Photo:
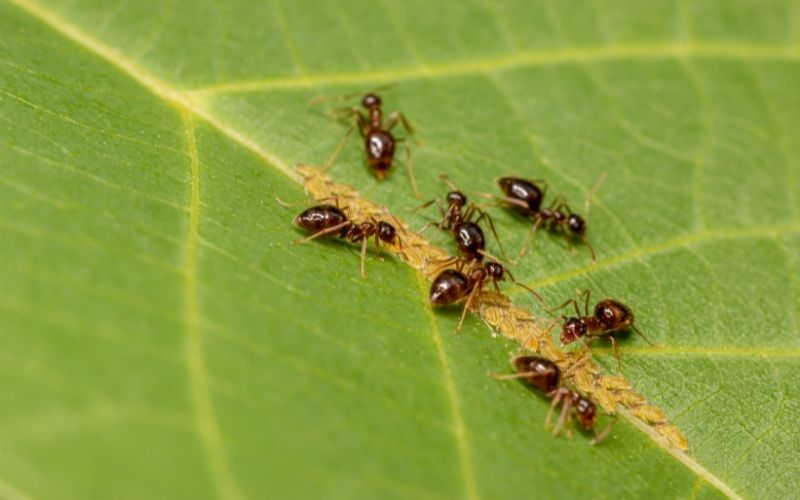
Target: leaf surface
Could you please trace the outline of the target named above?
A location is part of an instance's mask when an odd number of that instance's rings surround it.
[[[193,498],[324,497],[504,498],[524,496],[785,497],[796,491],[800,442],[795,434],[800,348],[798,317],[800,70],[799,2],[461,2],[434,7],[428,2],[124,2],[15,0],[0,5],[3,137],[0,218],[1,441],[0,496],[14,498]],[[689,455],[665,448],[629,420],[621,420],[603,446],[590,447],[586,439],[552,438],[542,426],[548,403],[515,384],[495,382],[486,372],[505,370],[512,345],[488,335],[486,327],[470,317],[460,337],[453,334],[459,312],[432,311],[426,302],[427,282],[396,259],[368,260],[369,279],[358,276],[358,248],[333,242],[294,246],[293,213],[273,200],[304,198],[292,165],[325,162],[346,129],[306,102],[312,97],[361,91],[394,82],[384,94],[388,110],[403,110],[418,130],[413,156],[418,183],[427,198],[442,195],[441,172],[467,191],[494,191],[493,178],[510,173],[549,180],[551,193],[563,193],[576,208],[603,171],[609,178],[592,201],[590,234],[599,262],[591,265],[585,248],[572,255],[558,238],[540,234],[514,274],[558,304],[583,287],[627,302],[655,347],[634,336],[620,341],[626,377],[690,437]],[[331,172],[402,215],[416,203],[401,167],[383,184],[369,174],[353,139]],[[519,249],[528,226],[511,214],[492,211],[502,244]],[[609,372],[617,370],[609,349],[599,343],[592,350]],[[535,306],[524,293],[511,292],[518,303]],[[448,237],[430,232],[433,242],[448,247]]]

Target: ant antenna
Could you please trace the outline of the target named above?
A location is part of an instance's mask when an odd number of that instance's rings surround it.
[[[511,272],[506,267],[505,271],[511,281],[516,285],[526,290],[532,294],[544,307],[546,304],[543,297],[538,292],[524,284],[516,280]]]
[[[635,325],[631,325],[630,327],[633,331],[639,335],[647,342],[651,345],[655,346],[657,345],[650,340],[649,340],[647,336],[645,336],[643,332]]]
[[[324,173],[328,171],[334,163],[336,159],[341,152],[347,142],[355,127],[354,125],[351,125],[343,137],[340,141],[333,153],[329,158],[319,169]]]
[[[313,106],[321,103],[335,101],[342,101],[351,99],[355,97],[364,95],[368,93],[374,93],[394,87],[397,84],[393,82],[379,86],[367,91],[355,92],[347,94],[335,96],[319,96],[308,101],[308,105]]]
[[[591,191],[588,192],[585,198],[584,203],[585,218],[588,222],[589,218],[590,199],[594,196],[604,183],[607,177],[607,172],[603,172],[598,179]],[[592,252],[593,256],[594,254],[593,250]]]
[[[447,174],[439,174],[439,179],[447,185],[451,190],[460,192],[460,190],[449,178]]]

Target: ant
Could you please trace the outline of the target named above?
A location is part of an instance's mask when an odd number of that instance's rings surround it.
[[[429,300],[433,306],[444,306],[465,300],[464,305],[457,328],[456,333],[460,333],[467,311],[475,298],[479,296],[484,287],[491,282],[495,289],[500,292],[498,282],[504,280],[506,276],[514,283],[532,293],[543,304],[543,299],[539,293],[516,280],[510,272],[503,265],[496,261],[488,261],[481,266],[477,264],[466,274],[461,271],[465,261],[462,259],[457,262],[457,269],[447,269],[439,273],[430,285]]]
[[[587,194],[584,204],[585,216],[579,215],[571,209],[562,196],[557,196],[548,208],[540,208],[547,190],[547,181],[539,180],[531,181],[513,177],[503,177],[498,180],[498,185],[505,195],[497,198],[508,207],[533,220],[534,224],[516,260],[524,256],[533,234],[541,225],[552,232],[560,232],[569,246],[574,238],[583,242],[588,248],[592,256],[592,261],[596,261],[596,255],[592,245],[587,241],[586,234],[588,223],[588,216],[591,196],[597,191],[605,180],[606,175],[603,174],[591,191]]]
[[[398,111],[393,112],[384,121],[381,98],[375,93],[370,92],[362,96],[361,103],[363,110],[354,106],[347,107],[334,111],[334,116],[340,113],[354,117],[355,123],[351,125],[332,156],[324,166],[323,171],[327,170],[331,166],[349,138],[354,128],[358,129],[364,141],[364,147],[368,164],[379,181],[385,180],[393,163],[395,154],[396,143],[406,141],[406,138],[396,138],[391,131],[399,122],[408,135],[413,135],[413,129],[404,115]],[[410,149],[406,146],[406,167],[415,196],[420,197],[413,171]],[[354,97],[353,93],[335,99],[348,99]],[[319,102],[325,98],[312,100],[311,105]]]
[[[350,220],[341,208],[328,204],[322,204],[308,208],[295,217],[294,224],[312,234],[296,243],[304,243],[319,237],[334,236],[353,242],[361,242],[361,275],[366,279],[365,262],[367,244],[369,237],[374,237],[376,250],[380,256],[380,243],[402,245],[401,241],[394,226],[384,221],[377,221],[371,217],[366,221],[359,223]]]
[[[439,178],[446,183],[452,190],[446,194],[447,210],[444,210],[438,198],[429,201],[413,210],[422,209],[436,203],[442,218],[441,222],[428,224],[421,230],[420,234],[432,225],[452,234],[455,238],[460,256],[468,261],[482,262],[484,256],[489,254],[485,251],[486,239],[483,230],[478,224],[482,219],[486,219],[503,253],[504,252],[491,217],[473,203],[468,203],[467,197],[453,184],[449,180],[444,174]],[[449,265],[458,258],[454,256],[451,260],[445,261],[444,265]],[[477,213],[477,218],[473,219]]]
[[[614,354],[618,362],[618,367],[622,370],[621,363],[615,340],[614,334],[623,330],[631,329],[652,345],[651,341],[634,325],[634,315],[630,308],[621,302],[611,299],[604,299],[596,304],[593,316],[589,316],[589,305],[591,290],[587,289],[575,297],[569,300],[554,309],[548,310],[552,312],[561,309],[572,303],[576,313],[575,317],[562,316],[563,323],[560,338],[562,344],[569,344],[584,336],[589,338],[589,344],[597,338],[606,337],[610,339]],[[578,304],[578,300],[581,296],[585,296],[584,311],[582,316]]]
[[[597,415],[596,406],[591,400],[577,392],[562,385],[561,371],[555,363],[548,359],[531,355],[519,355],[512,358],[511,362],[517,373],[505,375],[489,374],[497,380],[519,379],[540,391],[547,397],[552,400],[545,422],[545,428],[549,427],[553,411],[559,404],[563,405],[561,412],[553,431],[555,437],[567,422],[567,435],[571,438],[571,422],[574,417],[584,430],[594,432],[595,436],[590,443],[593,445],[600,443],[608,434],[614,422],[610,424],[600,433],[596,432]],[[585,359],[573,365],[570,369],[571,372],[586,360]]]

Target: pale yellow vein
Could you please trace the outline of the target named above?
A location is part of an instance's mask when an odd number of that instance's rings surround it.
[[[682,57],[727,59],[748,61],[755,60],[800,60],[800,46],[761,45],[729,43],[694,43],[678,44],[620,44],[523,52],[445,63],[358,72],[340,73],[306,74],[301,77],[282,77],[223,83],[195,88],[191,93],[195,95],[242,92],[256,92],[272,89],[289,89],[331,85],[358,84],[362,85],[415,79],[491,73],[520,67],[537,66],[549,66],[568,63],[585,63],[614,60],[651,60]],[[11,0],[22,3],[27,0]]]
[[[186,239],[184,267],[185,285],[184,289],[186,333],[185,346],[186,361],[189,373],[191,396],[193,402],[197,429],[201,439],[209,465],[214,485],[220,497],[226,499],[237,499],[242,497],[227,461],[221,434],[209,393],[208,378],[199,327],[200,319],[197,300],[197,257],[200,199],[198,157],[194,126],[188,113],[181,113],[186,135],[186,145],[190,160],[190,205],[188,230]]]
[[[457,446],[466,497],[472,500],[481,498],[474,475],[474,467],[472,463],[465,425],[461,414],[457,391],[449,365],[447,354],[445,350],[441,331],[437,320],[429,303],[425,300],[424,308],[428,314],[433,341],[442,371],[444,382],[444,388],[446,392],[453,420],[453,429]],[[417,281],[424,297],[427,297],[428,283],[422,274],[414,272]]]

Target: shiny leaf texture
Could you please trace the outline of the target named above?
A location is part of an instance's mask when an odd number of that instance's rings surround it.
[[[181,1],[12,0],[0,6],[1,43],[0,348],[0,496],[7,498],[513,498],[526,497],[787,497],[797,492],[800,443],[796,430],[800,345],[798,314],[800,235],[800,2],[778,0],[514,2]],[[688,455],[666,447],[624,418],[603,445],[592,448],[584,436],[552,438],[542,425],[549,404],[517,384],[493,381],[486,372],[507,370],[512,344],[496,338],[474,317],[456,337],[457,311],[433,311],[427,304],[427,282],[396,258],[368,259],[368,280],[358,276],[358,247],[335,242],[293,245],[300,234],[290,223],[296,211],[274,201],[304,199],[293,165],[324,162],[347,129],[308,99],[363,91],[391,83],[383,93],[387,110],[403,110],[416,128],[412,159],[424,198],[443,195],[442,172],[467,192],[495,192],[494,177],[509,174],[548,179],[551,194],[563,193],[576,209],[604,171],[608,179],[592,200],[589,235],[599,257],[594,265],[580,245],[572,254],[559,238],[540,233],[514,273],[557,304],[583,288],[628,302],[654,346],[633,335],[620,340],[625,376],[689,436]],[[330,173],[421,227],[430,216],[405,211],[418,204],[400,163],[387,182],[378,183],[365,167],[357,140],[350,140]],[[501,241],[512,253],[520,247],[529,225],[511,214],[492,209]],[[609,373],[618,371],[607,345],[599,341],[592,350]],[[518,303],[536,307],[527,294],[507,288]],[[448,237],[429,230],[431,241],[453,249]]]

